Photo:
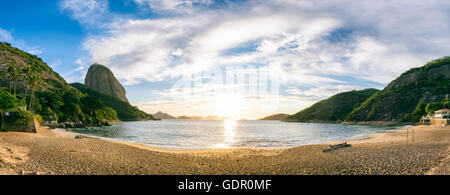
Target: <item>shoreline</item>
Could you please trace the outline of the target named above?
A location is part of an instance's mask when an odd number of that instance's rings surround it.
[[[89,137],[91,138],[105,140],[123,144],[127,144],[132,146],[147,147],[154,150],[170,152],[185,152],[200,151],[217,150],[240,149],[257,149],[255,150],[262,149],[262,150],[269,149],[289,149],[304,146],[310,145],[333,144],[337,142],[353,141],[366,139],[370,136],[380,134],[397,131],[414,126],[410,124],[388,124],[390,125],[383,124],[376,124],[343,124],[346,125],[350,125],[373,126],[399,126],[400,128],[395,129],[391,130],[387,130],[386,132],[381,133],[367,134],[363,134],[360,138],[361,135],[357,135],[343,139],[339,140],[322,142],[303,144],[304,145],[286,146],[279,146],[257,147],[242,147],[220,148],[207,148],[201,149],[191,148],[193,149],[161,147],[153,145],[137,142],[126,140],[122,140],[118,138],[110,138],[93,135],[73,132],[66,129],[61,128],[57,128],[51,129],[59,132],[73,134],[73,136],[77,135],[81,135],[85,137]],[[172,120],[187,120],[185,119],[169,119]],[[340,123],[330,123],[328,124],[342,124]],[[321,123],[319,122],[310,122],[313,123]]]
[[[320,151],[330,144],[342,143],[342,140],[323,144],[304,145],[285,149],[273,148],[243,148],[192,150],[175,150],[159,148],[137,143],[86,137],[80,140],[74,139],[77,133],[52,130],[42,126],[36,134],[29,134],[9,132],[0,134],[0,174],[127,174],[289,174],[332,174],[449,174],[448,168],[450,147],[450,126],[413,126],[411,127],[372,135],[356,140],[345,140],[353,146],[326,153]]]

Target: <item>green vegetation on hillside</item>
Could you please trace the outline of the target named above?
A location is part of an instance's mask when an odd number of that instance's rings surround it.
[[[10,89],[4,88],[0,88],[0,111],[1,123],[0,130],[5,130],[5,119],[4,112],[6,112],[18,107],[18,106],[22,106],[26,104],[25,103],[17,98],[9,92],[7,91]]]
[[[380,90],[374,89],[365,89],[358,91],[354,90],[352,91],[340,93],[329,98],[321,101],[293,115],[287,117],[286,121],[305,122],[338,122],[344,120],[347,115],[351,112],[353,108],[358,107],[365,100]]]
[[[422,116],[426,114],[425,110],[428,105],[429,108],[434,106],[433,102],[438,102],[445,98],[450,92],[450,57],[445,57],[426,64],[425,66],[411,69],[390,83],[386,88],[370,97],[359,106],[354,109],[346,118],[347,121],[377,121],[406,122],[418,122]]]
[[[433,102],[426,105],[425,110],[426,113],[431,114],[438,110],[446,108],[446,109],[450,109],[450,99],[448,94],[444,99],[439,102]]]
[[[94,97],[90,97],[67,84],[65,80],[56,73],[39,58],[31,54],[22,51],[13,47],[7,43],[0,43],[0,76],[1,80],[0,85],[7,87],[9,91],[13,96],[27,105],[27,109],[37,114],[41,115],[44,121],[72,122],[80,126],[95,126],[104,124],[108,121],[112,121],[117,120],[117,113],[113,110]]]
[[[430,62],[429,62],[423,66],[414,68],[412,68],[401,75],[402,76],[410,73],[417,72],[424,72],[429,70],[433,68],[439,67],[448,64],[450,64],[450,56],[446,56],[444,57],[439,59],[433,60]]]
[[[82,92],[99,99],[106,105],[112,108],[117,111],[118,118],[123,121],[149,120],[154,120],[153,116],[142,111],[128,103],[123,101],[118,98],[103,94],[87,87],[87,86],[80,83],[73,83],[72,86]]]
[[[446,97],[439,102],[433,102],[426,104],[423,98],[420,100],[413,112],[405,114],[403,118],[402,119],[403,122],[419,122],[422,116],[429,114],[433,114],[435,111],[446,108],[448,109],[450,104],[449,96],[447,95]]]

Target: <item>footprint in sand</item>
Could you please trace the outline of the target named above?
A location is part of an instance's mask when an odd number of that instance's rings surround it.
[[[0,145],[0,162],[3,164],[15,166],[21,164],[22,164],[28,160],[28,152],[29,152],[28,148],[16,146],[4,145]]]

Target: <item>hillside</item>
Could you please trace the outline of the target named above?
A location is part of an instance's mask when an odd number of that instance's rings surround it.
[[[286,119],[289,115],[290,114],[286,114],[280,113],[281,114],[277,114],[269,116],[259,119],[260,120],[277,120],[282,121]]]
[[[374,123],[378,122],[399,123],[414,123],[419,121],[421,116],[425,115],[427,105],[443,101],[450,92],[450,57],[445,57],[430,62],[421,67],[411,69],[401,75],[381,91],[375,94],[369,98],[351,112],[346,119],[345,123]],[[442,105],[446,105],[444,102]]]
[[[20,69],[27,67],[31,68],[30,70],[38,74],[46,84],[41,90],[47,91],[50,89],[54,89],[66,87],[69,85],[59,74],[55,72],[44,62],[38,57],[20,50],[20,49],[13,47],[8,43],[0,42],[0,70],[4,73],[7,71],[8,65],[13,65],[20,74]],[[0,80],[1,86],[5,86],[13,88],[14,84],[12,82],[12,86],[8,85],[10,84],[9,80],[5,74],[3,79]],[[21,90],[24,86],[24,82],[19,82],[15,90]]]
[[[117,120],[117,113],[98,99],[83,93],[69,85],[59,74],[55,72],[44,62],[38,57],[11,46],[9,43],[0,43],[0,77],[1,79],[0,86],[8,88],[10,93],[25,103],[31,112],[41,115],[44,121],[57,121],[61,124],[68,125],[69,127],[94,126],[100,126],[110,124],[111,121]]]
[[[154,118],[157,119],[175,119],[177,118],[173,116],[163,112],[160,111],[154,114],[153,115]]]
[[[112,96],[106,95],[90,88],[80,83],[74,83],[70,85],[82,92],[99,99],[106,105],[114,109],[117,113],[119,120],[124,121],[150,120],[154,119],[152,115],[146,113],[133,106],[129,103],[121,100],[121,99]]]
[[[353,108],[357,107],[368,98],[380,90],[374,89],[365,89],[358,91],[354,90],[352,91],[340,93],[314,104],[311,106],[295,114],[288,116],[285,121],[294,122],[340,122],[344,120],[347,115],[351,112]]]

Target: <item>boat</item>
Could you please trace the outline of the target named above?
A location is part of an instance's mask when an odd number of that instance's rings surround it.
[[[344,142],[344,143],[332,145],[330,143],[329,148],[325,149],[323,149],[323,152],[327,152],[331,151],[335,149],[346,147],[350,147],[351,145],[352,144],[347,144],[347,142]]]

